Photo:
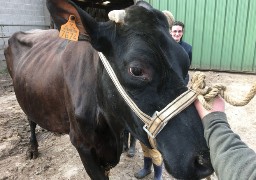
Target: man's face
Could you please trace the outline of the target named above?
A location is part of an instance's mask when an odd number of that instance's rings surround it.
[[[176,25],[174,26],[172,26],[171,33],[171,34],[173,38],[176,42],[180,42],[181,39],[183,35],[183,30],[182,26]]]

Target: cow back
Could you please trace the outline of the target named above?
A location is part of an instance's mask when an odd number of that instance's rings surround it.
[[[7,62],[9,72],[13,79],[14,88],[16,95],[18,101],[23,110],[31,120],[35,122],[45,129],[56,132],[68,133],[70,128],[70,118],[74,118],[77,114],[82,117],[86,114],[88,105],[85,102],[88,97],[93,98],[87,95],[88,89],[93,90],[95,85],[95,80],[90,75],[96,74],[97,54],[88,42],[84,41],[78,42],[72,42],[58,38],[58,30],[34,30],[27,32],[19,32],[13,35],[9,42],[9,46],[5,51]],[[88,111],[92,111],[90,108]]]

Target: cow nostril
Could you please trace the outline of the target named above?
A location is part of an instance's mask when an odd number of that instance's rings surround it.
[[[203,155],[199,155],[197,159],[197,162],[198,164],[203,166],[208,163],[206,159],[205,159]]]
[[[194,163],[195,167],[198,177],[203,178],[208,176],[213,173],[213,167],[212,167],[209,155],[204,155],[206,154],[197,156]]]

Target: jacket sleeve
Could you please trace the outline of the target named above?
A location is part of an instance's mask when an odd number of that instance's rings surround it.
[[[190,66],[192,63],[192,47],[188,54],[190,59]]]
[[[226,117],[225,113],[221,112],[212,112],[203,118],[204,131],[205,129],[204,135],[208,146],[210,150],[210,155],[212,164],[215,171],[217,175],[220,180],[239,180],[243,179],[250,180],[256,180],[256,153],[245,144],[240,138],[240,137],[231,130]]]

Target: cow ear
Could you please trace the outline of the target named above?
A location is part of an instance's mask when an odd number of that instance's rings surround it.
[[[76,24],[80,32],[80,34],[88,34],[90,37],[91,43],[94,48],[98,51],[100,51],[104,52],[104,47],[110,47],[109,44],[109,39],[111,38],[110,34],[113,29],[114,23],[112,22],[99,23],[87,13],[71,1],[67,0],[47,0],[47,7],[52,17],[54,22],[58,28],[59,30],[61,26],[67,22],[70,15],[74,15],[76,18]]]
[[[65,0],[47,0],[47,4],[46,4],[49,11],[52,19],[54,23],[58,30],[60,30],[61,26],[62,25],[66,23],[67,23],[68,20],[70,15],[74,15],[76,18],[76,24],[80,32],[80,33],[85,34],[86,32],[81,21],[81,19],[75,7],[67,1]]]
[[[141,6],[149,10],[152,10],[153,8],[150,4],[144,1],[137,1],[136,5],[139,6]]]

